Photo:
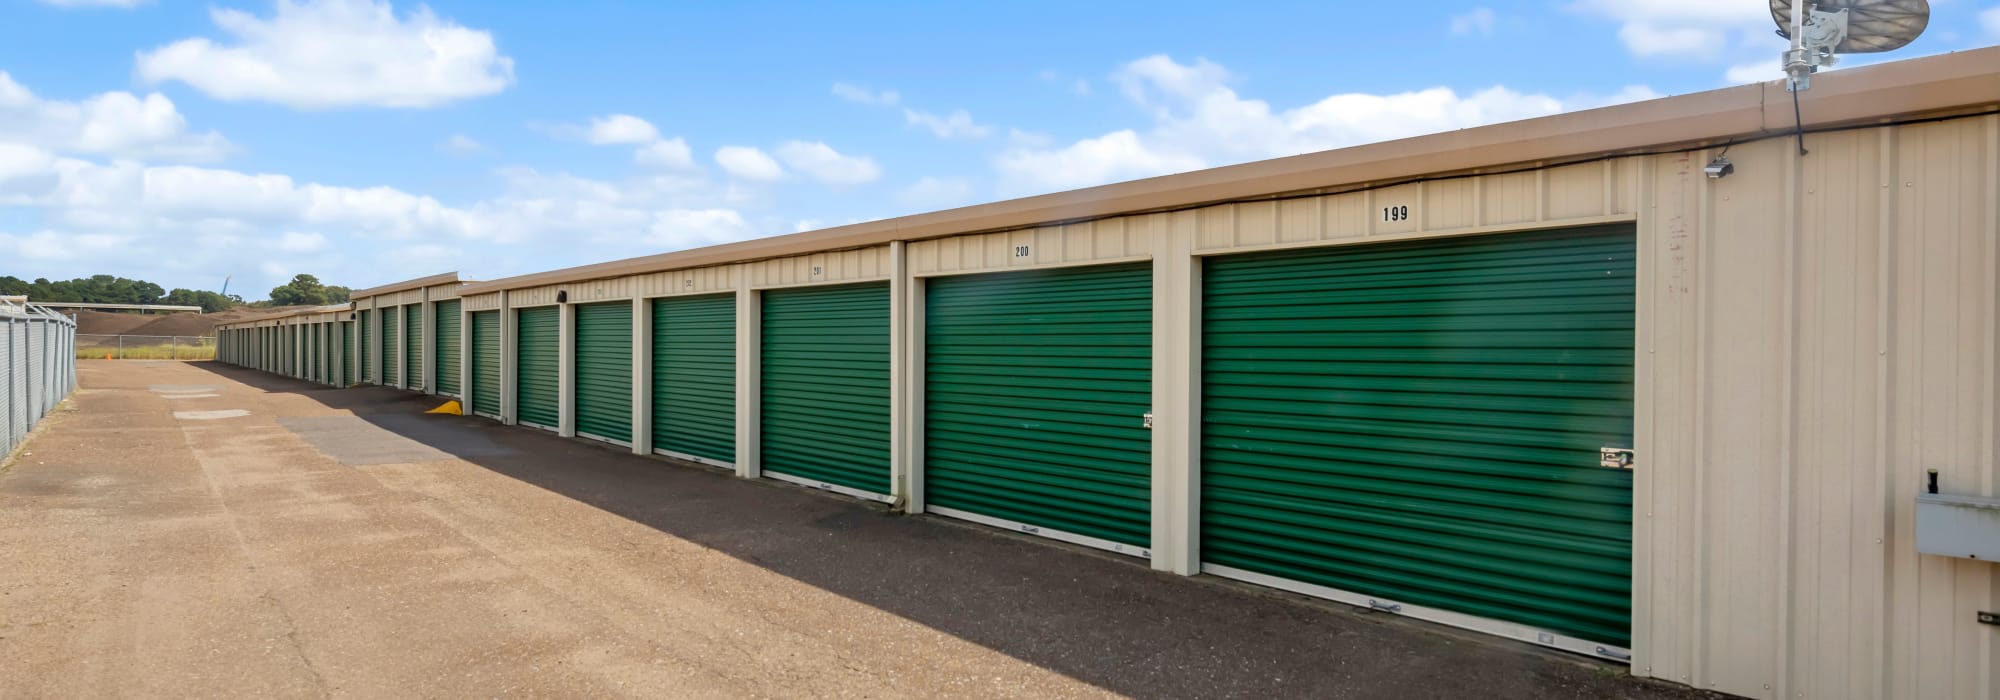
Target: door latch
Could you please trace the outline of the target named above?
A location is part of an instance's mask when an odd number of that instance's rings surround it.
[[[1635,452],[1632,448],[1602,447],[1600,451],[1600,466],[1608,468],[1633,469],[1635,458]]]

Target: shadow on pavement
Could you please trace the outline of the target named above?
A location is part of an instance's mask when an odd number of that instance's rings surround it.
[[[620,448],[467,416],[419,415],[442,400],[384,387],[337,389],[213,362],[191,363],[236,382],[271,392],[305,395],[331,408],[350,410],[369,424],[422,445],[777,573],[1114,692],[1141,697],[1711,697],[1706,693],[1627,677],[1622,669],[1524,645],[1204,577],[1190,579],[1152,571],[1141,561],[926,516],[908,517],[875,505],[769,481],[746,482],[722,470],[669,459],[636,456]]]

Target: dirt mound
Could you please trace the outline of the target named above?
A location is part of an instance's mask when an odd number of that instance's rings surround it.
[[[156,315],[136,313],[124,313],[89,310],[76,310],[75,315],[79,334],[103,334],[107,335],[129,333],[134,329],[144,325],[158,318]]]
[[[212,336],[217,320],[209,315],[186,313],[176,313],[167,315],[155,316],[151,321],[125,332],[129,335],[154,336]]]

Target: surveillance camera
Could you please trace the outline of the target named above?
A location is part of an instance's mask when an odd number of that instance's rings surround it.
[[[1704,167],[1704,171],[1708,178],[1713,179],[1719,179],[1727,176],[1733,173],[1734,169],[1733,164],[1725,157],[1719,156]]]

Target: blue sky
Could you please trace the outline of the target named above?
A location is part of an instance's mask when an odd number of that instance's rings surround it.
[[[232,275],[231,289],[254,299],[297,272],[358,288],[449,270],[484,279],[1324,149],[1775,78],[1781,49],[1761,0],[1563,0],[1555,2],[1375,3],[1007,2],[979,8],[960,3],[607,3],[290,1],[196,3],[167,0],[45,0],[0,4],[0,274],[58,279],[104,272],[211,291]],[[1935,0],[1928,32],[1884,61],[1983,46],[2000,41],[2000,1]]]

